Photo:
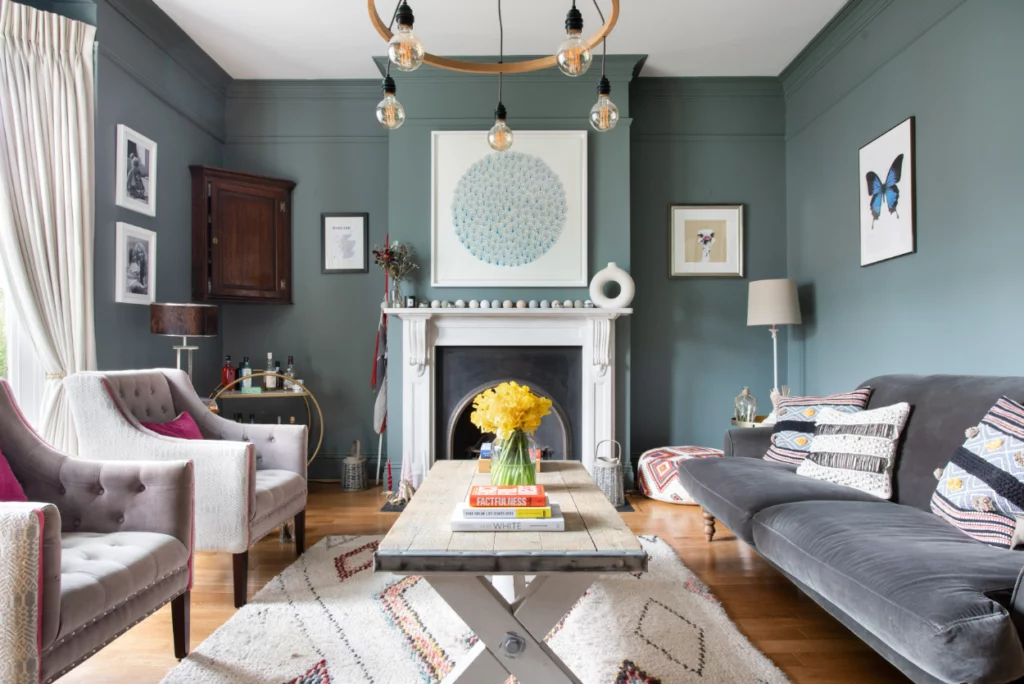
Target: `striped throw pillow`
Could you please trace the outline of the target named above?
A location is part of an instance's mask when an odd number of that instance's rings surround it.
[[[950,462],[943,470],[931,502],[932,511],[973,538],[991,545],[1006,548],[1015,546],[1015,533],[1019,519],[1024,516],[1024,406],[1003,396],[986,414],[979,425],[966,430],[966,441],[955,452]]]
[[[822,409],[818,417],[808,456],[798,467],[797,474],[815,479],[852,487],[884,499],[892,498],[892,477],[899,439],[910,412],[910,404],[900,403],[891,406],[853,413],[844,413],[831,408]]]
[[[819,413],[825,408],[833,408],[841,412],[850,413],[865,410],[873,388],[863,388],[850,393],[833,395],[826,397],[780,397],[776,411],[777,421],[774,426],[770,447],[763,460],[790,465],[800,466],[809,451]]]

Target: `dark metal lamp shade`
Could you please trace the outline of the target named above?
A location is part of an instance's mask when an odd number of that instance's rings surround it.
[[[150,307],[150,330],[152,334],[182,337],[209,337],[216,336],[218,332],[218,306],[206,304],[176,303],[152,303]]]

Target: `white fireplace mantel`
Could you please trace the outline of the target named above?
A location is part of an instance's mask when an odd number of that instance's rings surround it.
[[[403,462],[413,466],[407,471],[417,488],[433,464],[435,447],[435,348],[447,346],[478,347],[582,347],[582,391],[581,442],[578,455],[588,471],[592,471],[596,445],[603,441],[615,438],[615,319],[633,313],[629,308],[609,309],[537,309],[395,308],[384,311],[402,321],[403,343],[401,366],[402,388]],[[393,372],[397,370],[392,359],[390,364]]]

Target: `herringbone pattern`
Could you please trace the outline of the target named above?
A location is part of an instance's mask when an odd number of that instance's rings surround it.
[[[42,528],[42,515],[34,503],[2,503],[0,507],[0,617],[0,682],[27,682],[38,681],[39,576]]]

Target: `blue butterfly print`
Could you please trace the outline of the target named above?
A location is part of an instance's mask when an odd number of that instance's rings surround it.
[[[870,197],[870,208],[873,217],[872,228],[880,216],[882,207],[883,197],[890,214],[895,214],[899,218],[897,209],[900,193],[897,184],[901,178],[904,155],[900,154],[894,161],[883,184],[876,172],[870,171],[866,174],[867,190]]]

